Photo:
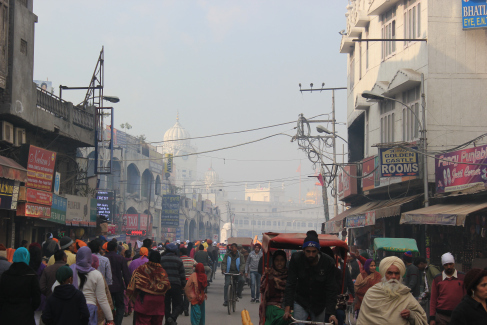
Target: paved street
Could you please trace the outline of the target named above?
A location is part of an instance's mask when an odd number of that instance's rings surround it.
[[[242,325],[240,312],[245,308],[249,311],[251,320],[254,325],[257,325],[259,321],[258,312],[258,304],[250,303],[251,296],[250,295],[250,288],[245,285],[243,292],[243,298],[237,304],[236,312],[231,315],[228,315],[227,308],[222,306],[223,302],[223,295],[224,277],[218,272],[216,278],[208,289],[208,299],[206,303],[206,324],[229,325]],[[182,314],[177,321],[178,325],[191,325],[190,316],[186,317]],[[124,318],[123,325],[132,325],[132,316]]]

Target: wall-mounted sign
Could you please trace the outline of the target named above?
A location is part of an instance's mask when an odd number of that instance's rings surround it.
[[[126,235],[129,236],[146,236],[146,230],[133,230],[129,231],[126,231]]]
[[[462,15],[463,29],[483,28],[487,27],[487,0],[462,0]]]
[[[52,198],[51,217],[49,221],[64,224],[66,223],[66,221],[67,199],[54,194]]]
[[[415,176],[419,176],[418,153],[402,148],[396,147],[394,148],[379,148],[380,164],[380,177],[394,177]],[[412,147],[411,149],[417,150],[417,147]]]
[[[476,147],[448,153],[435,156],[435,176],[437,193],[456,191],[480,184],[487,185],[487,170],[485,166],[487,163],[487,145]],[[478,163],[480,165],[470,165]]]
[[[89,201],[89,197],[83,197],[72,195],[66,195],[67,200],[66,221],[67,225],[71,224],[73,226],[79,226],[81,221],[89,221],[89,206],[88,208]]]
[[[349,216],[346,219],[346,227],[349,228],[357,228],[374,225],[375,223],[375,211],[370,211],[366,213],[361,215]]]
[[[60,180],[61,174],[58,172],[55,173],[54,182],[54,188],[53,190],[54,194],[59,195],[60,184]]]
[[[357,169],[356,165],[346,165],[348,166],[343,166],[343,170],[341,172],[338,177],[338,196],[340,200],[344,199],[352,195],[357,195],[357,178],[353,177],[357,175]]]
[[[31,145],[29,151],[27,166],[27,173],[28,181],[26,185],[28,187],[43,190],[50,192],[52,187],[53,176],[56,159],[56,153],[40,148]]]
[[[43,206],[41,205],[24,202],[22,203],[18,203],[16,216],[19,216],[34,217],[50,219],[51,217],[51,207],[49,206]]]
[[[123,229],[126,231],[135,230],[139,230],[139,215],[137,214],[127,214],[123,215],[123,225],[124,223]]]
[[[162,203],[161,222],[161,227],[179,227],[179,217],[180,195],[163,195]]]
[[[97,213],[99,216],[103,216],[106,220],[111,221],[113,217],[114,199],[114,192],[112,191],[98,191],[97,194]]]
[[[15,210],[17,209],[17,204],[19,193],[19,182],[17,181],[7,179],[3,178],[0,178],[0,209]]]
[[[19,201],[25,201],[31,203],[35,203],[43,205],[51,206],[53,202],[53,195],[51,192],[47,192],[30,188],[25,187],[21,186],[23,187],[20,187],[19,197]]]

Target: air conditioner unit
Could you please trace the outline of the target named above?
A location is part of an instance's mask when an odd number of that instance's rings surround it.
[[[26,136],[25,129],[21,128],[14,128],[14,145],[17,146],[21,146],[21,145],[26,143]]]
[[[6,142],[13,144],[14,140],[14,128],[12,124],[5,121],[1,121],[1,138],[0,140]]]

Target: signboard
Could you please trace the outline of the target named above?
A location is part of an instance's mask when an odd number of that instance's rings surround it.
[[[213,242],[217,242],[218,244],[218,240],[219,236],[218,234],[213,234],[213,240],[212,238]]]
[[[164,175],[166,179],[169,179],[173,169],[173,154],[165,154],[166,162],[164,165]]]
[[[20,203],[18,203],[16,215],[19,216],[34,217],[50,219],[51,217],[51,207],[49,206],[43,206],[41,205],[24,202]]]
[[[117,234],[116,233],[116,231],[117,225],[112,224],[108,224],[108,228],[107,233],[113,235]]]
[[[126,214],[124,215],[123,216],[123,222],[124,226],[123,229],[127,231],[132,230],[139,230],[139,224],[138,219],[139,221],[139,215],[137,214]]]
[[[346,219],[346,227],[349,228],[356,228],[374,225],[375,223],[375,211],[370,211],[366,213],[361,215],[349,216]]]
[[[162,202],[161,225],[161,227],[179,227],[179,217],[180,195],[163,195]]]
[[[328,234],[336,234],[340,233],[343,229],[342,225],[342,221],[334,222],[336,221],[330,221],[325,223],[325,233]]]
[[[177,228],[176,231],[176,240],[181,240],[181,228]]]
[[[402,148],[395,147],[397,148],[379,148],[380,164],[380,177],[392,177],[415,176],[419,176],[418,153]],[[411,149],[417,150],[417,147],[412,147]]]
[[[114,192],[112,191],[99,191],[98,190],[96,200],[97,198],[97,215],[102,216],[108,221],[112,221],[113,217],[114,199]]]
[[[66,223],[75,226],[79,226],[81,221],[89,222],[89,207],[88,209],[89,198],[72,195],[66,195],[67,201],[66,219]]]
[[[456,226],[457,215],[453,214],[413,214],[405,213],[401,215],[400,224],[415,224],[438,225],[445,225]]]
[[[29,151],[27,166],[27,174],[28,180],[26,186],[32,188],[43,190],[50,192],[52,187],[53,176],[56,158],[56,153],[40,148],[31,145]]]
[[[149,219],[149,215],[145,214],[140,214],[139,221],[140,219],[140,225],[139,229],[142,230],[147,230]]]
[[[64,224],[66,223],[67,200],[67,199],[54,194],[52,197],[51,217],[48,221]]]
[[[462,0],[462,15],[463,29],[483,28],[487,27],[487,0]]]
[[[357,175],[357,165],[348,165],[343,167],[343,169],[340,174],[338,178],[338,196],[341,201],[346,198],[357,194],[357,178],[351,177]]]
[[[93,223],[96,228],[97,214],[97,200],[95,199],[90,198],[89,200],[90,204],[90,227],[91,227]]]
[[[21,186],[23,187],[20,187],[19,198],[20,201],[25,201],[31,203],[35,203],[43,205],[51,206],[53,201],[53,195],[51,192],[47,192],[25,187]]]
[[[485,166],[487,163],[487,145],[476,147],[448,153],[435,156],[435,173],[436,189],[437,193],[441,193],[461,190],[479,184],[487,185],[487,170]],[[461,163],[476,164],[480,165],[471,165],[463,164]]]
[[[17,202],[19,194],[19,182],[17,181],[1,178],[0,179],[0,209],[15,210],[17,209]]]
[[[54,194],[59,195],[60,184],[60,180],[61,174],[58,172],[55,173],[54,182],[54,188],[53,190]]]
[[[146,230],[128,230],[127,232],[126,230],[126,235],[129,236],[146,236]]]

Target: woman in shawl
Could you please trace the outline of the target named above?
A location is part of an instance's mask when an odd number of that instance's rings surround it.
[[[266,270],[261,285],[260,290],[262,299],[259,308],[259,313],[260,325],[284,325],[290,322],[283,319],[284,311],[283,307],[284,295],[288,273],[286,266],[286,253],[281,250],[277,250],[272,256],[272,267]]]
[[[191,274],[186,284],[185,289],[185,293],[188,299],[191,304],[191,325],[205,325],[205,302],[206,298],[205,289],[208,285],[207,278],[204,265],[202,263],[198,263],[195,268],[195,272]]]
[[[190,257],[193,258],[194,258],[195,251],[194,247],[194,243],[193,242],[189,242],[188,245],[187,250],[189,254]]]
[[[381,277],[380,273],[376,271],[376,263],[371,259],[367,259],[364,264],[364,269],[357,277],[354,285],[356,298],[354,308],[355,314],[356,319],[358,316],[362,301],[368,289],[381,281]]]
[[[90,318],[89,325],[98,325],[97,301],[98,302],[107,320],[106,324],[110,325],[114,324],[113,319],[113,315],[110,307],[105,289],[105,280],[102,274],[92,266],[92,253],[90,247],[84,246],[86,247],[81,247],[76,255],[76,264],[71,265],[70,267],[73,271],[73,286],[83,292],[86,299],[88,309],[90,313]]]
[[[165,294],[171,287],[167,273],[162,267],[160,263],[161,259],[161,255],[156,251],[151,250],[149,254],[148,261],[134,270],[132,277],[128,286],[126,292],[130,300],[135,302],[134,309],[136,313],[136,325],[145,324],[162,324],[165,313]]]
[[[105,315],[103,312],[103,310],[98,302],[97,303],[98,325],[104,325],[105,323]],[[105,291],[108,301],[111,310],[114,310],[113,300],[112,299],[106,279],[105,280]],[[96,254],[92,254],[92,267],[98,270],[99,264],[99,259],[97,255]]]
[[[43,272],[46,267],[46,264],[42,263],[42,252],[40,244],[36,243],[29,244],[29,249],[30,259],[29,266],[35,271],[37,275],[39,280]],[[41,304],[35,312],[35,321],[37,325],[40,323],[41,315],[46,303],[46,299],[45,295],[41,294]]]
[[[38,277],[35,271],[29,266],[30,258],[30,253],[25,247],[16,249],[12,259],[13,263],[2,275],[0,279],[0,313],[1,317],[0,324],[12,324],[35,325],[34,313],[41,303],[41,295]]]

